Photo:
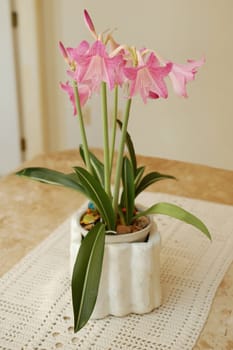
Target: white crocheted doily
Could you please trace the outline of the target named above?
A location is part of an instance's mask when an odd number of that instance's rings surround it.
[[[54,231],[50,236],[6,274],[0,279],[0,350],[50,350],[54,349],[75,350],[116,350],[120,349],[149,350],[189,350],[194,346],[205,322],[215,293],[218,286],[233,258],[233,207],[224,205],[163,194],[147,193],[140,197],[140,202],[145,205],[149,205],[159,201],[165,201],[178,204],[197,215],[205,222],[211,232],[213,239],[212,243],[194,228],[178,221],[164,216],[157,216],[156,219],[162,238],[161,267],[161,280],[163,292],[163,305],[151,313],[140,316],[133,314],[123,318],[110,317],[96,321],[91,321],[77,334],[73,334],[73,323],[69,271],[69,219]]]

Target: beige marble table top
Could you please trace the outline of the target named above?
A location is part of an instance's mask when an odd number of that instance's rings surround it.
[[[10,174],[0,180],[0,245],[1,253],[0,276],[7,271],[66,219],[68,215],[81,205],[84,200],[83,196],[77,192],[67,189],[42,184]],[[176,181],[168,180],[152,185],[149,190],[173,194],[233,205],[233,172],[221,169],[181,162],[149,157],[139,156],[137,161],[143,165],[147,165],[148,172],[154,170],[176,176],[180,180]],[[195,350],[205,350],[209,349],[220,350],[233,350],[233,263],[229,269],[218,289],[207,321],[196,345]],[[71,166],[82,165],[77,150],[72,150],[41,155],[26,163],[22,166],[42,166],[70,173]],[[101,151],[95,150],[96,154],[101,155]]]

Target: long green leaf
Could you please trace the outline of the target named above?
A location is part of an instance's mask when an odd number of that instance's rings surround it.
[[[84,164],[86,165],[85,158],[84,154],[83,145],[79,145],[79,152]]]
[[[104,184],[104,166],[102,162],[91,152],[90,153],[90,157],[92,166],[95,171],[95,172],[97,175],[101,183]]]
[[[94,176],[99,179],[100,183],[104,185],[104,166],[102,162],[90,151],[89,152],[90,160]],[[80,154],[85,164],[85,161],[83,147],[81,144],[79,148]]]
[[[29,167],[31,168],[26,168],[21,170],[16,173],[16,175],[24,177],[27,177],[40,182],[50,184],[62,186],[70,188],[78,191],[84,194],[86,193],[84,188],[83,187],[78,181],[78,179],[75,173],[70,174],[66,174],[50,169],[39,167]]]
[[[145,166],[141,166],[137,168],[136,172],[135,181],[134,179],[135,185],[135,187],[137,187],[142,177],[145,170]]]
[[[137,162],[136,155],[134,147],[133,142],[129,133],[127,131],[126,136],[126,143],[130,157],[130,159],[132,163],[134,174],[136,177],[137,166]],[[117,118],[117,122],[120,128],[122,129],[122,122],[118,119]]]
[[[158,173],[159,172],[152,172],[143,177],[143,178],[139,183],[136,188],[135,192],[135,196],[137,196],[149,186],[154,183],[161,180],[168,179],[176,179],[175,177],[170,175]]]
[[[107,226],[108,229],[113,230],[115,229],[115,217],[113,209],[111,200],[103,188],[98,180],[86,170],[80,167],[74,167],[75,172],[78,176],[80,183],[85,190],[89,197],[95,204],[101,216],[105,222]]]
[[[82,242],[77,256],[73,271],[72,280],[72,295],[74,318],[74,328],[75,332],[81,329],[88,321],[93,311],[96,302],[101,274],[103,261],[105,237],[105,229],[103,224],[98,223],[89,232]]]
[[[122,180],[123,191],[122,194],[122,201],[124,202],[124,206],[126,209],[125,217],[127,226],[131,223],[134,209],[135,190],[134,179],[134,175],[133,168],[131,163],[127,157],[124,157],[123,163]]]
[[[154,205],[148,209],[137,214],[136,217],[139,217],[144,215],[159,214],[167,215],[169,216],[180,220],[195,227],[201,231],[211,240],[211,236],[209,231],[205,224],[198,218],[189,212],[178,206],[170,203],[161,202]]]

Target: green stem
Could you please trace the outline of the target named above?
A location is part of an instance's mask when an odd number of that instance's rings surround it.
[[[117,212],[118,206],[118,202],[120,186],[120,182],[122,171],[122,167],[124,150],[126,137],[128,123],[130,112],[131,103],[132,99],[129,99],[126,106],[125,115],[121,132],[121,137],[118,155],[117,159],[116,172],[114,189],[113,202],[113,207],[116,214]]]
[[[102,112],[104,140],[104,184],[106,193],[110,196],[111,195],[110,182],[110,168],[109,147],[109,142],[108,125],[108,121],[107,102],[107,98],[106,83],[102,82],[101,88],[102,96]]]
[[[76,81],[73,81],[73,87],[75,99],[75,103],[77,111],[79,122],[80,127],[81,135],[83,146],[85,161],[87,168],[90,173],[92,173],[92,167],[91,165],[89,152],[86,134],[84,125],[83,116],[80,100],[79,96],[78,87]]]
[[[118,85],[115,86],[114,95],[114,117],[112,131],[112,139],[111,150],[110,167],[110,175],[112,172],[113,163],[115,147],[116,131],[117,124],[118,108]]]

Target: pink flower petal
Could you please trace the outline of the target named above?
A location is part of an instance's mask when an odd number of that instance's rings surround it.
[[[72,59],[76,61],[80,56],[84,55],[88,52],[89,48],[90,47],[88,42],[84,40],[75,48],[67,48],[67,51]]]
[[[159,95],[151,91],[150,90],[148,97],[152,99],[158,99],[159,97]]]
[[[66,82],[66,84],[60,83],[60,87],[69,94],[69,98],[73,106],[73,114],[76,115],[77,113],[74,94],[73,88],[69,85],[69,82]],[[90,96],[90,90],[88,86],[86,85],[79,85],[78,87],[80,102],[81,106],[83,106],[86,102],[87,100]]]
[[[172,65],[171,63],[166,64],[166,66],[160,66],[157,57],[152,53],[145,62],[142,61],[142,57],[140,56],[141,60],[140,65],[136,67],[128,67],[124,68],[124,72],[126,76],[130,81],[130,97],[132,97],[138,93],[140,94],[142,98],[144,103],[146,103],[148,98],[156,98],[160,97],[167,98],[168,94],[166,85],[164,79],[169,73],[171,71]]]
[[[130,80],[135,80],[137,75],[137,69],[134,68],[136,67],[125,67],[123,71],[124,71],[125,76]]]
[[[88,51],[84,52],[82,55],[78,54],[74,57],[77,64],[77,69],[75,73],[75,77],[78,81],[83,83],[88,84],[92,91],[98,91],[100,87],[102,81],[106,82],[111,90],[115,86],[116,80],[116,76],[118,81],[122,76],[119,72],[122,66],[121,63],[123,59],[121,58],[121,54],[114,57],[109,57],[106,51],[106,47],[101,41],[97,40],[93,44]]]
[[[171,79],[174,91],[180,96],[187,97],[186,84],[190,81],[194,80],[195,76],[197,72],[197,68],[201,67],[204,64],[205,60],[204,58],[201,59],[197,61],[193,60],[188,60],[188,63],[184,64],[177,64],[173,63],[171,72],[169,74],[170,79]]]

